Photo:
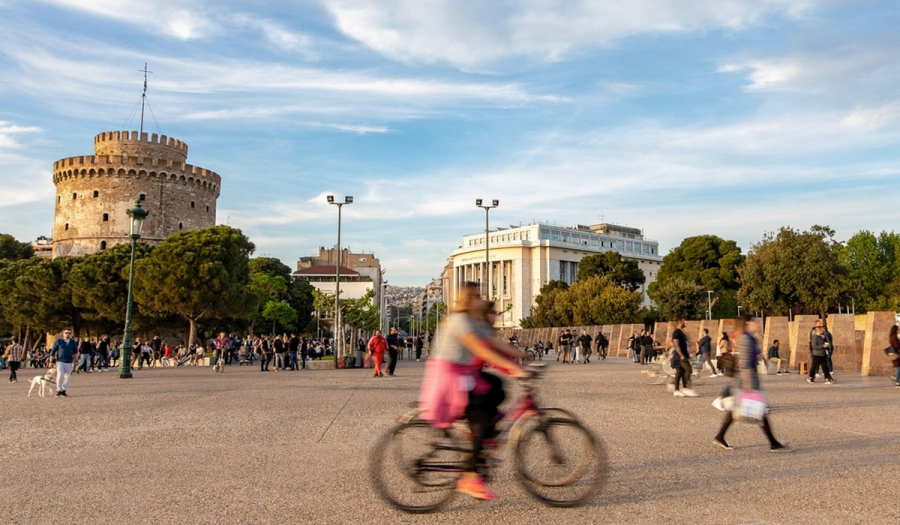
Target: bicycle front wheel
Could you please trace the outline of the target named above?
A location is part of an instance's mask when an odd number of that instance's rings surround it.
[[[607,480],[609,472],[608,457],[601,441],[577,420],[565,418],[534,418],[534,422],[519,434],[514,445],[517,477],[522,485],[533,497],[550,506],[569,507],[582,504],[599,492]]]
[[[371,453],[370,462],[370,477],[375,489],[382,498],[395,507],[408,512],[419,513],[431,512],[440,507],[455,494],[455,486],[464,468],[464,461],[467,448],[447,430],[436,429],[422,421],[412,421],[391,429],[380,439]]]
[[[662,371],[662,366],[659,362],[655,362],[645,366],[641,369],[641,376],[645,383],[648,384],[658,385],[664,383],[668,375]]]

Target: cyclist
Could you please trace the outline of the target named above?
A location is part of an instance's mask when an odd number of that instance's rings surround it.
[[[518,350],[497,338],[487,319],[493,309],[491,304],[480,297],[478,284],[466,282],[462,287],[452,313],[439,329],[431,358],[427,362],[419,403],[422,418],[439,428],[447,428],[457,419],[464,415],[468,421],[472,437],[472,451],[466,462],[466,469],[457,485],[457,490],[478,499],[493,500],[496,496],[477,473],[477,465],[485,439],[494,436],[499,406],[504,397],[501,381],[486,378],[481,368],[486,364],[503,373],[515,377],[527,377],[529,373],[509,357],[525,357]]]

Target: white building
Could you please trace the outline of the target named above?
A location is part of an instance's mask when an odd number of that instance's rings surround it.
[[[504,327],[517,327],[520,319],[528,316],[540,289],[551,280],[560,280],[572,285],[577,276],[579,263],[583,257],[616,250],[625,259],[636,261],[647,279],[641,289],[644,306],[651,304],[646,292],[648,285],[654,281],[662,261],[657,241],[645,239],[640,229],[608,224],[589,226],[578,225],[570,227],[535,223],[490,231],[489,249],[491,280],[490,296],[499,302],[498,307],[502,314],[497,325]],[[485,233],[464,236],[461,244],[451,255],[451,290],[455,291],[460,283],[468,281],[486,284],[487,267],[485,263]]]

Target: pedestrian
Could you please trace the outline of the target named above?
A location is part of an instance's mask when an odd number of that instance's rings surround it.
[[[776,365],[776,371],[777,375],[782,375],[783,364],[784,360],[780,358],[779,350],[780,350],[780,340],[774,340],[772,345],[768,348],[767,353],[766,359],[765,360],[767,368],[769,361]]]
[[[737,343],[739,373],[738,382],[738,388],[745,392],[761,391],[761,387],[757,367],[760,356],[760,350],[753,334],[755,327],[755,321],[753,317],[745,314],[737,320],[734,336]],[[722,424],[718,433],[712,442],[723,449],[730,450],[734,448],[725,440],[725,435],[733,421],[733,415],[731,410],[726,410]],[[774,436],[771,430],[767,413],[762,419],[760,424],[769,442],[771,452],[783,452],[791,450],[787,444],[779,442]]]
[[[578,357],[583,357],[583,361],[585,364],[589,363],[589,359],[591,354],[591,349],[592,339],[590,335],[588,335],[586,330],[583,330],[581,335],[578,340],[579,353],[582,355]]]
[[[571,331],[567,329],[562,331],[558,339],[558,344],[559,350],[562,354],[563,364],[568,364],[571,360],[571,350],[572,338]],[[558,361],[559,356],[557,356]]]
[[[74,357],[78,347],[76,341],[72,337],[72,330],[65,329],[62,337],[57,339],[53,344],[50,354],[55,361],[57,372],[56,382],[57,388],[56,397],[67,397],[67,391],[72,371]]]
[[[637,332],[633,332],[633,334],[628,338],[627,343],[628,348],[631,353],[633,362],[636,363],[640,363],[637,352],[639,345],[640,337]],[[641,334],[643,336],[643,330]]]
[[[686,336],[683,331],[685,324],[684,319],[677,319],[674,324],[674,328],[670,335],[671,345],[673,352],[671,359],[671,365],[676,371],[674,397],[697,397],[698,395],[694,390],[690,388],[691,382],[692,366],[690,360],[691,356],[689,350]],[[679,389],[679,382],[681,386]]]
[[[832,357],[835,350],[832,333],[828,330],[827,325],[823,321],[823,336],[825,340],[826,344],[826,365],[829,372],[833,378],[834,373],[833,362]]]
[[[900,355],[900,340],[898,340],[898,325],[892,325],[889,334],[889,342],[896,357],[893,359],[892,363],[895,368],[895,387],[900,389]]]
[[[367,350],[370,353],[374,363],[374,372],[373,377],[383,377],[382,366],[384,355],[388,348],[387,340],[382,335],[382,330],[375,330],[374,334],[367,344]]]
[[[415,349],[415,353],[416,361],[420,361],[421,356],[424,345],[424,339],[420,333],[415,339],[414,345]]]
[[[10,340],[10,344],[5,348],[4,357],[7,361],[7,366],[10,372],[9,378],[9,382],[13,383],[17,383],[17,370],[19,369],[24,353],[24,348],[18,343],[16,338],[14,337]]]
[[[86,338],[81,338],[81,339],[78,345],[78,356],[79,354],[78,363],[75,372],[78,373],[83,369],[86,373],[90,373],[91,363],[91,348],[90,341]]]
[[[705,328],[702,331],[702,336],[698,341],[698,352],[700,356],[700,369],[698,373],[701,373],[705,364],[708,364],[711,371],[711,378],[717,377],[716,369],[711,360],[711,339],[709,336],[709,330]]]
[[[161,361],[162,355],[163,346],[163,342],[157,334],[150,340],[149,344],[151,349],[151,358],[154,362]]]
[[[641,364],[649,364],[652,359],[655,358],[654,342],[649,330],[645,330],[644,335],[640,338],[641,358]]]
[[[300,364],[303,370],[306,370],[306,364],[309,352],[309,347],[311,343],[309,338],[303,337],[300,344]]]
[[[275,355],[275,360],[274,367],[276,371],[281,370],[286,370],[286,343],[287,335],[283,334],[282,336],[276,336],[273,344]]]
[[[141,344],[140,349],[140,357],[138,369],[143,369],[143,363],[146,362],[148,367],[149,368],[153,362],[151,359],[153,354],[153,349],[150,343],[146,341]]]
[[[827,352],[829,345],[824,335],[824,326],[823,322],[820,318],[816,323],[810,335],[811,361],[807,382],[814,383],[816,374],[820,367],[824,373],[826,385],[835,383],[827,366]]]
[[[100,373],[109,368],[110,345],[109,335],[103,334],[100,338],[97,345],[97,368]]]
[[[405,342],[406,347],[407,351],[407,358],[411,360],[412,359],[413,349],[414,345],[412,336],[408,334],[408,337],[406,337]]]
[[[403,348],[404,346],[403,341],[396,327],[391,327],[390,332],[386,340],[388,347],[387,351],[389,356],[388,373],[389,376],[394,376],[398,355],[402,355]]]
[[[719,362],[723,355],[731,353],[731,342],[729,337],[727,333],[723,332],[717,345],[717,349],[716,358],[717,360],[716,365],[719,375],[723,375],[723,371],[722,367]]]

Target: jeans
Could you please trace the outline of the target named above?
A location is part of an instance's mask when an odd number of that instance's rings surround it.
[[[67,391],[69,382],[72,372],[72,363],[56,362],[57,376],[56,380],[57,386],[57,392]]]
[[[90,354],[81,354],[79,360],[76,370],[82,370],[82,369],[86,372],[90,372]]]
[[[285,352],[275,353],[275,370],[280,369],[284,370],[286,366]]]
[[[827,369],[829,373],[833,373],[833,364],[832,357],[833,351],[827,350],[826,353],[826,361],[825,363],[827,367]]]
[[[895,371],[895,380],[898,385],[900,385],[900,367],[897,367]]]
[[[297,370],[298,366],[297,356],[297,352],[296,350],[292,350],[291,352],[290,350],[290,368],[293,370]]]

